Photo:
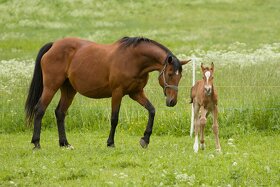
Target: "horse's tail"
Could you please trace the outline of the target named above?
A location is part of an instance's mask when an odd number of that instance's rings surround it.
[[[39,51],[35,62],[35,66],[32,80],[30,85],[28,94],[27,99],[25,105],[25,110],[27,123],[30,124],[32,121],[33,120],[36,109],[36,105],[38,102],[41,96],[43,89],[43,78],[41,66],[41,60],[44,54],[52,47],[53,43],[52,42],[44,45]]]

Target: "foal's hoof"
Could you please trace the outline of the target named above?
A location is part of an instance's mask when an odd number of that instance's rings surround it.
[[[141,138],[139,144],[140,142],[141,147],[143,148],[147,148],[148,147],[148,143],[146,142],[145,141],[145,140]]]
[[[205,146],[206,148],[205,143],[202,144],[200,144],[200,148],[203,150],[205,150]]]

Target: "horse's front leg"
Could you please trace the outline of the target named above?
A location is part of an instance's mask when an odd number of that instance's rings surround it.
[[[121,104],[121,102],[123,95],[121,91],[116,91],[112,93],[112,98],[111,105],[112,109],[111,114],[111,128],[108,140],[107,141],[107,146],[110,147],[115,147],[114,142],[114,138],[115,132],[118,122],[119,112]]]
[[[144,135],[140,140],[140,144],[143,148],[147,148],[150,141],[150,137],[152,133],[154,120],[155,113],[155,109],[154,107],[146,97],[143,91],[143,90],[137,93],[129,95],[132,99],[136,101],[147,109],[149,113],[149,117],[145,132],[144,131]]]
[[[216,150],[220,152],[221,150],[221,148],[219,138],[219,133],[218,118],[218,109],[217,105],[215,105],[213,111],[213,126],[212,126],[215,137],[216,149]]]

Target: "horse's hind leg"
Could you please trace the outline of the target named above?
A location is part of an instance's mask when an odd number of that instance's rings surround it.
[[[213,126],[212,126],[215,137],[216,149],[217,151],[221,151],[221,148],[219,138],[219,133],[218,118],[218,109],[217,105],[215,105],[213,111]]]
[[[115,147],[114,140],[115,132],[118,122],[119,112],[123,95],[121,90],[115,90],[112,94],[112,98],[111,103],[112,101],[111,108],[112,106],[111,117],[111,127],[109,136],[107,142],[107,146],[110,147]]]
[[[40,141],[41,125],[42,119],[45,113],[45,111],[47,107],[51,101],[53,97],[56,92],[56,90],[49,89],[45,87],[44,86],[42,94],[36,106],[36,109],[34,117],[34,125],[33,136],[31,141],[34,145],[35,146],[34,149],[39,149],[40,147]]]
[[[201,131],[200,142],[201,143],[200,146],[203,151],[205,148],[204,132],[205,127],[206,123],[206,117],[207,111],[203,106],[201,109],[200,125],[200,133]]]
[[[59,144],[61,147],[63,146],[71,148],[73,148],[68,142],[66,137],[65,128],[65,119],[66,113],[68,109],[71,104],[76,92],[69,82],[68,78],[64,83],[60,89],[61,91],[61,97],[58,105],[55,111],[56,119],[57,119],[57,123],[59,138]]]

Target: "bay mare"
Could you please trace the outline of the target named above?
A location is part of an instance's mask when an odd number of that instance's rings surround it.
[[[221,151],[221,148],[218,135],[219,131],[218,122],[218,97],[216,89],[214,87],[213,83],[214,75],[213,77],[214,71],[214,64],[212,63],[210,68],[208,67],[204,67],[203,63],[202,65],[201,63],[201,70],[203,74],[203,79],[196,82],[196,84],[192,87],[191,92],[191,103],[193,103],[194,113],[195,136],[195,142],[193,147],[194,151],[194,152],[198,152],[199,147],[198,142],[198,135],[200,130],[200,145],[201,149],[205,149],[204,136],[204,129],[206,124],[206,120],[209,113],[212,112],[213,116],[213,124],[212,128],[215,136],[216,148],[217,151]]]
[[[149,114],[148,121],[144,135],[140,140],[140,144],[144,148],[148,146],[153,127],[155,113],[155,109],[146,96],[143,89],[147,83],[149,77],[149,73],[153,71],[160,71],[159,82],[166,97],[166,105],[172,107],[176,105],[177,101],[178,85],[182,75],[182,66],[189,61],[179,61],[169,49],[157,42],[146,38],[138,37],[124,37],[112,44],[99,44],[89,41],[76,38],[66,38],[58,40],[52,43],[45,44],[40,50],[36,59],[34,72],[25,106],[27,122],[31,123],[34,119],[34,128],[32,140],[35,149],[40,148],[40,136],[42,119],[48,106],[56,92],[60,89],[61,97],[59,102],[55,111],[59,136],[59,145],[72,148],[66,137],[64,120],[66,113],[74,98],[77,92],[89,98],[107,98],[111,97],[111,130],[107,142],[107,146],[114,147],[114,140],[115,130],[117,126],[120,107],[123,96],[127,95],[134,100],[147,109]]]

